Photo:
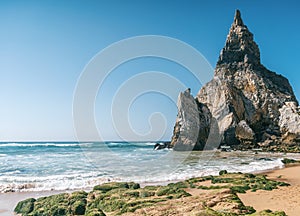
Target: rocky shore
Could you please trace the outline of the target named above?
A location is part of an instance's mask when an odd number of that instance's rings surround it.
[[[210,176],[188,179],[188,180],[175,183],[171,183],[166,186],[146,186],[141,188],[139,184],[131,182],[118,182],[108,183],[96,186],[89,192],[81,191],[70,193],[64,193],[36,199],[30,198],[20,202],[15,208],[15,212],[20,215],[86,215],[90,216],[119,215],[159,215],[163,216],[170,215],[273,215],[287,215],[282,211],[273,211],[268,209],[268,205],[263,209],[258,212],[253,207],[245,205],[239,197],[243,194],[254,194],[258,192],[265,191],[270,193],[274,190],[284,191],[292,187],[285,176],[277,176],[275,181],[274,176],[270,178],[263,174],[257,174],[227,173],[227,170],[221,170],[218,176]],[[285,161],[288,163],[296,161]]]
[[[214,215],[244,215],[248,214],[261,215],[285,215],[285,212],[273,212],[268,210],[255,214],[255,209],[250,206],[245,206],[237,194],[249,192],[250,191],[254,192],[260,190],[272,191],[272,190],[283,187],[289,187],[288,183],[268,179],[265,175],[260,175],[236,173],[228,173],[223,169],[218,176],[210,176],[190,179],[185,181],[169,184],[166,186],[147,186],[141,189],[139,184],[122,182],[107,183],[102,185],[95,186],[93,190],[89,192],[81,191],[70,193],[64,193],[36,199],[32,198],[19,202],[15,209],[16,213],[22,215],[86,215],[93,216],[116,215]]]

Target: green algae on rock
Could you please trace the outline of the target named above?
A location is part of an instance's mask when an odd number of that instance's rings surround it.
[[[295,159],[285,158],[282,160],[281,159],[282,163],[286,164],[284,165],[290,164],[295,164],[300,163],[300,161],[294,160]]]
[[[246,174],[236,173],[228,173],[222,170],[222,175],[194,178],[184,181],[175,183],[171,183],[166,186],[147,186],[141,189],[139,184],[131,182],[113,182],[95,186],[93,190],[89,192],[80,191],[71,193],[64,193],[36,199],[31,198],[20,202],[16,205],[15,212],[20,215],[27,216],[56,215],[76,215],[97,216],[124,215],[128,216],[133,215],[176,215],[186,211],[192,212],[196,215],[286,215],[281,212],[271,212],[267,210],[261,213],[252,214],[256,211],[252,207],[244,205],[239,198],[237,193],[245,193],[246,191],[267,190],[271,190],[283,186],[288,186],[287,183],[270,180],[263,175]]]

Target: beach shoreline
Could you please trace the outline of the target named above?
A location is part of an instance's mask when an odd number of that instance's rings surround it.
[[[266,175],[269,179],[277,181],[281,181],[289,183],[291,186],[287,187],[283,187],[270,191],[263,191],[249,192],[249,191],[245,194],[238,194],[239,197],[245,205],[251,206],[258,211],[269,209],[275,211],[279,210],[284,211],[290,216],[297,215],[297,212],[300,212],[300,204],[300,196],[299,199],[296,195],[300,193],[300,164],[288,164],[282,168],[278,168],[271,170],[265,170],[256,174],[261,174]],[[0,196],[0,216],[5,216],[14,215],[13,211],[16,206],[18,202],[24,200],[28,198],[36,198],[53,195],[61,193],[70,193],[75,191],[73,190],[69,190],[65,191],[50,191],[28,192],[17,192],[1,193]],[[143,187],[153,185],[165,185],[172,182],[157,182],[155,183],[146,183],[140,185]]]

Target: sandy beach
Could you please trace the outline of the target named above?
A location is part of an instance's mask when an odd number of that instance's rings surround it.
[[[298,216],[300,211],[300,166],[293,166],[289,165],[289,166],[282,169],[275,170],[264,173],[272,180],[283,181],[291,184],[291,186],[285,187],[281,187],[277,189],[270,191],[259,190],[255,192],[248,192],[244,194],[238,194],[243,203],[248,206],[251,206],[258,211],[269,209],[273,211],[284,211],[290,216]],[[0,194],[0,215],[5,216],[14,215],[13,210],[17,203],[22,200],[32,197],[36,198],[44,196],[48,196],[54,194],[60,193],[63,191],[49,191],[45,192],[35,192],[13,193],[8,193]],[[201,199],[201,195],[199,198]]]
[[[270,191],[258,190],[260,191],[252,192],[249,191],[245,194],[239,194],[240,198],[244,204],[254,207],[258,212],[265,209],[269,209],[273,211],[279,211],[277,210],[285,211],[286,214],[290,216],[299,216],[300,210],[300,166],[291,166],[291,165],[283,169],[275,170],[265,173],[270,179],[287,182],[292,185],[288,187],[283,187]]]

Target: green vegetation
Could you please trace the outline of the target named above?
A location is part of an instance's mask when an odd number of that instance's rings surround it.
[[[140,188],[139,184],[133,183],[111,183],[95,186],[93,190],[89,193],[81,191],[68,194],[65,193],[37,199],[30,199],[19,202],[15,210],[16,213],[27,216],[50,215],[77,215],[100,216],[106,215],[104,212],[111,212],[115,215],[119,215],[126,212],[133,212],[137,209],[153,205],[153,204],[166,201],[172,199],[177,199],[181,197],[186,197],[191,195],[182,189],[188,187],[184,182],[170,184],[167,186],[150,187]]]
[[[216,215],[220,216],[235,215],[261,215],[280,216],[285,215],[284,212],[271,212],[268,210],[258,213],[253,213],[256,211],[251,207],[245,206],[238,197],[236,193],[245,193],[246,191],[267,190],[272,190],[280,186],[288,186],[288,184],[283,182],[278,182],[267,179],[264,175],[245,174],[237,173],[229,173],[225,170],[221,170],[218,176],[210,176],[190,179],[182,182],[172,183],[165,186],[147,186],[141,189],[139,184],[131,182],[120,182],[108,183],[96,186],[92,191],[88,193],[83,191],[74,192],[69,194],[65,193],[37,199],[29,199],[19,202],[15,209],[16,213],[26,216],[58,215],[80,215],[93,216],[116,215],[121,215],[128,212],[134,212],[139,209],[158,207],[175,202],[179,202],[190,197],[195,200],[195,203],[202,203],[203,209],[198,211],[197,215]],[[201,194],[201,190],[211,190],[212,194],[221,194],[219,199],[214,201],[209,199],[203,200],[198,197],[192,197],[188,190],[199,190]],[[232,209],[217,210],[212,208],[220,202],[227,203],[225,206],[232,205]]]
[[[249,190],[253,191],[254,192],[258,190],[270,190],[277,189],[279,185],[280,186],[289,186],[289,184],[284,182],[269,180],[263,175],[245,174],[235,173],[225,174],[227,173],[222,171],[222,175],[218,176],[211,177],[209,178],[212,184],[213,185],[207,186],[200,185],[196,187],[199,189],[211,190],[214,189],[222,189],[226,188],[231,189],[232,193],[244,193]],[[204,177],[206,178],[195,178],[185,181],[188,183],[193,183],[194,186],[202,182],[208,178]]]
[[[93,190],[96,190],[104,192],[104,193],[114,189],[120,188],[129,189],[136,189],[140,188],[140,185],[136,183],[132,182],[126,183],[128,182],[116,182],[112,183],[107,183],[100,185],[95,186]]]
[[[293,159],[285,158],[282,160],[281,159],[282,163],[287,164],[299,163],[299,161]]]
[[[19,213],[20,214],[25,215],[33,211],[34,207],[34,203],[36,200],[32,198],[28,198],[30,199],[27,199],[23,201],[19,202],[15,208],[15,212]]]
[[[223,175],[228,173],[227,170],[221,170],[219,173],[219,175]]]
[[[273,212],[270,210],[266,210],[262,211],[258,213],[251,214],[251,216],[288,216],[284,213],[286,212],[281,211],[277,211]]]
[[[161,187],[156,191],[156,195],[159,196],[169,195],[167,197],[171,199],[175,198],[176,199],[182,197],[186,197],[191,195],[184,190],[182,189],[190,187],[188,186],[190,185],[186,182],[179,182],[175,183],[171,183],[169,184],[165,187]]]

